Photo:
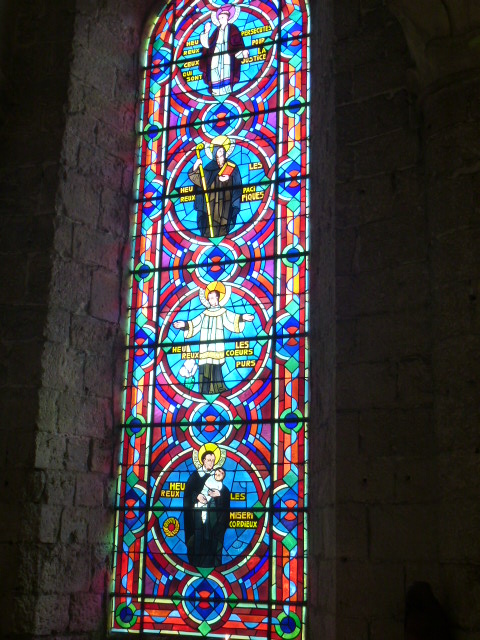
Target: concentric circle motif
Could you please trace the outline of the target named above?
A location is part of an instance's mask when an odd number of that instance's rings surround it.
[[[298,97],[290,97],[285,104],[285,110],[287,114],[292,117],[297,115],[301,115],[305,110],[305,99],[300,96]]]
[[[286,433],[290,433],[291,431],[298,432],[302,429],[303,425],[302,421],[304,416],[302,414],[298,409],[294,410],[287,410],[282,413],[280,417],[280,428]]]
[[[220,104],[216,103],[209,107],[201,114],[202,128],[205,134],[210,137],[214,137],[220,135],[230,135],[238,132],[244,125],[242,118],[240,116],[242,111],[239,104],[235,104],[232,99],[228,99]]]
[[[291,640],[295,638],[299,635],[301,628],[301,623],[299,618],[296,614],[292,612],[287,613],[282,612],[278,617],[278,622],[275,626],[277,632],[280,637],[286,640]]]
[[[160,138],[162,131],[159,123],[153,122],[147,125],[144,130],[143,136],[147,142],[152,142],[157,140]]]
[[[126,422],[127,426],[126,430],[128,435],[131,437],[139,438],[138,437],[142,436],[146,429],[145,425],[146,421],[144,417],[140,415],[141,416],[129,416]]]
[[[139,282],[143,280],[144,282],[148,282],[153,276],[154,272],[154,265],[148,261],[144,261],[146,262],[141,262],[136,265],[134,272],[135,279]]]
[[[196,267],[195,274],[200,283],[206,284],[215,281],[220,281],[234,278],[239,268],[237,261],[238,257],[230,248],[217,246],[210,246],[203,249],[195,255],[195,259]]]
[[[220,622],[227,612],[228,615],[226,599],[228,595],[226,590],[222,584],[216,579],[211,576],[204,578],[195,577],[189,580],[183,589],[181,595],[185,598],[181,603],[184,610],[188,617],[202,628],[201,631],[203,635],[207,635],[208,631],[216,624]]]
[[[195,442],[201,445],[208,443],[220,443],[226,440],[233,428],[232,417],[225,408],[216,403],[199,406],[190,418],[191,424],[189,428],[191,436]]]
[[[163,524],[163,531],[166,537],[175,537],[178,533],[180,529],[180,523],[176,518],[170,517]]]
[[[117,608],[115,614],[115,618],[118,625],[124,629],[128,629],[132,627],[136,622],[136,609],[133,604],[121,603]]]
[[[301,265],[305,258],[304,252],[305,252],[304,248],[300,244],[287,246],[282,255],[282,261],[286,266],[290,267],[297,266]]]

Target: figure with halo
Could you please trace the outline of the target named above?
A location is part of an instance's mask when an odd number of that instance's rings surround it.
[[[224,382],[222,367],[225,362],[225,352],[224,333],[225,329],[237,334],[242,334],[246,323],[254,320],[253,314],[238,314],[223,308],[231,293],[231,289],[220,282],[212,282],[204,290],[200,290],[199,295],[200,300],[207,309],[194,318],[184,321],[178,320],[173,322],[173,328],[183,330],[185,339],[189,339],[198,334],[200,338],[198,367],[199,371],[199,392],[204,395],[220,394],[228,390]]]
[[[243,39],[239,29],[233,23],[238,17],[240,9],[227,3],[215,11],[210,12],[213,24],[217,27],[210,36],[211,23],[207,22],[200,37],[203,51],[199,67],[210,94],[216,97],[226,96],[231,93],[235,84],[240,81],[240,58],[248,58],[248,51],[245,47]]]
[[[221,237],[227,235],[234,226],[240,209],[242,190],[242,185],[240,173],[236,164],[227,159],[231,154],[235,145],[233,141],[225,135],[215,137],[206,149],[202,142],[196,146],[197,159],[188,174],[189,179],[195,185],[195,199],[194,206],[197,213],[197,222],[200,235],[207,237]],[[211,161],[204,167],[199,153],[204,149]]]
[[[199,451],[193,450],[193,459],[196,469],[186,483],[183,497],[185,538],[189,563],[197,567],[214,567],[222,564],[222,555],[224,538],[230,516],[230,491],[224,484],[226,473],[223,467],[227,456],[217,445],[210,443],[202,446]]]

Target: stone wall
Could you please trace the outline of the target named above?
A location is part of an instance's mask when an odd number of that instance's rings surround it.
[[[73,2],[64,0],[53,15],[47,9],[45,2],[35,1],[24,3],[3,2],[0,6],[0,88],[2,103],[0,114],[1,155],[0,176],[1,276],[2,280],[0,358],[1,365],[0,398],[2,417],[0,425],[0,523],[0,588],[3,610],[0,626],[2,636],[32,632],[37,589],[39,547],[51,536],[44,506],[45,476],[34,464],[37,416],[44,410],[38,394],[43,375],[41,362],[45,339],[44,334],[48,312],[48,295],[51,276],[56,198],[63,132],[65,124],[64,107],[66,101],[73,25]]]
[[[479,273],[477,204],[479,162],[474,129],[478,130],[479,59],[475,41],[477,15],[469,2],[390,2],[405,29],[405,35],[384,2],[354,0],[335,4],[336,17],[337,167],[336,206],[337,388],[337,638],[402,639],[405,589],[416,580],[429,581],[447,610],[460,638],[476,638],[480,628],[478,618],[478,539],[472,536],[479,523],[479,369],[477,288]]]

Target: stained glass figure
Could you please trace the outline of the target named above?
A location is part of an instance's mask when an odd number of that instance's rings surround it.
[[[307,512],[308,343],[309,91],[309,14],[306,0],[171,0],[154,19],[146,46],[139,122],[129,308],[125,370],[124,415],[116,504],[115,550],[111,618],[112,632],[217,638],[301,639],[305,637]]]

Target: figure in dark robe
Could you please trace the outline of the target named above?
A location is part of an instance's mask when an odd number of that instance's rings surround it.
[[[240,208],[242,191],[242,185],[240,173],[236,164],[226,159],[226,149],[222,146],[213,146],[213,159],[204,168],[206,194],[204,187],[202,177],[199,170],[200,160],[198,158],[188,174],[189,178],[195,187],[195,199],[194,206],[197,213],[197,222],[200,235],[207,237],[221,237],[227,235],[235,225]]]
[[[232,23],[238,15],[236,8],[228,4],[212,13],[212,19],[219,27],[209,36],[211,26],[210,21],[206,23],[204,33],[199,37],[203,48],[199,66],[204,81],[208,87],[209,93],[214,96],[224,96],[229,94],[240,79],[241,58],[248,58],[248,52],[245,48],[244,42],[239,29]]]
[[[202,492],[208,479],[214,476],[215,454],[206,450],[201,459],[202,467],[192,474],[186,484],[184,492],[184,516],[185,538],[189,563],[196,567],[216,567],[222,564],[223,543],[230,517],[230,491],[224,484],[221,489],[209,489],[207,498]],[[204,505],[204,508],[198,508],[199,503]]]

